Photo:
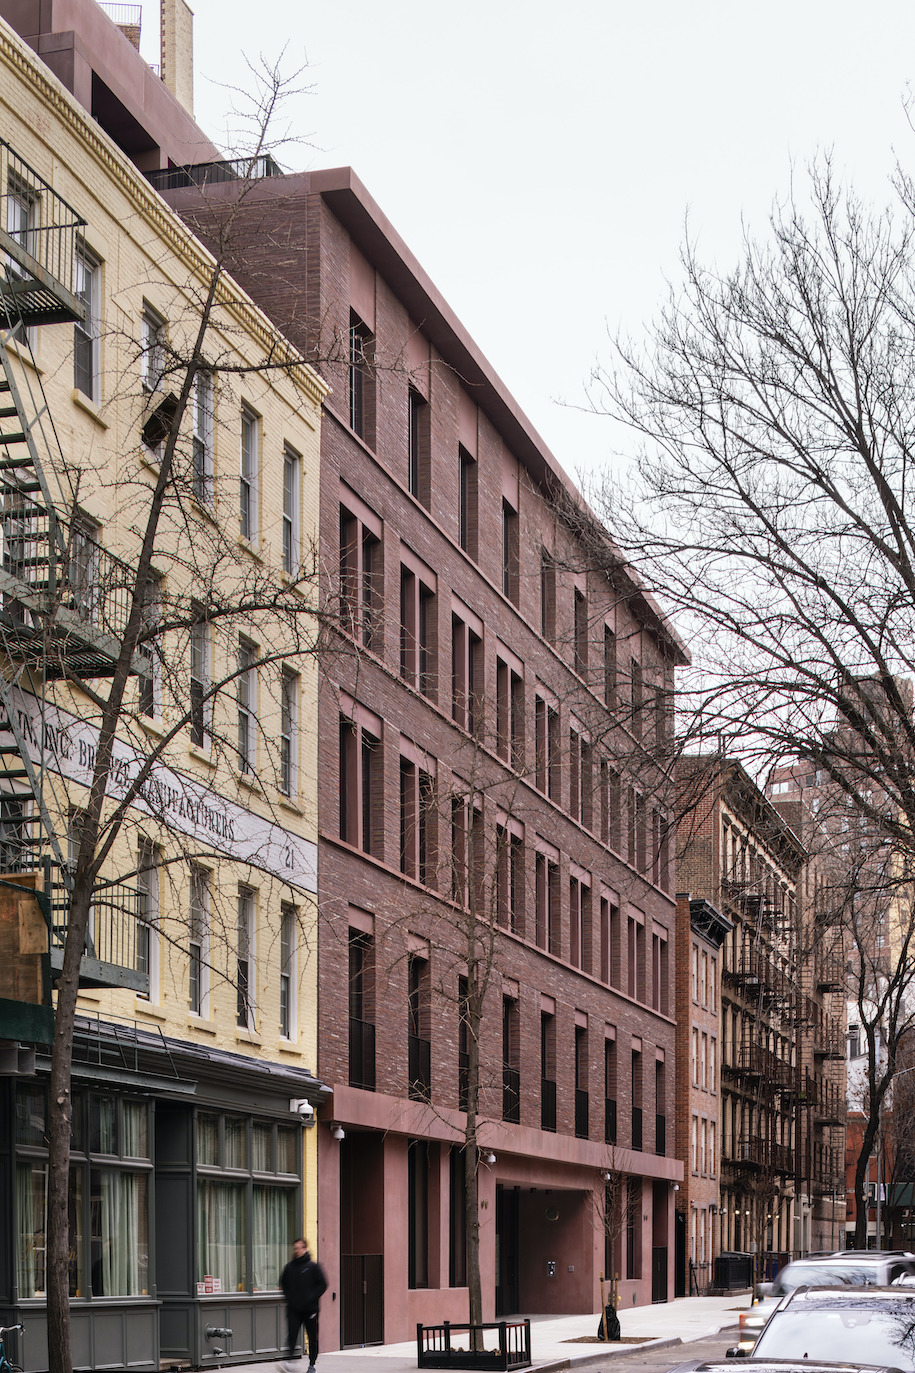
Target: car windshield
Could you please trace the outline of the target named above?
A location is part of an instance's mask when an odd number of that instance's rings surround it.
[[[854,1264],[843,1263],[834,1265],[818,1262],[792,1262],[780,1271],[773,1284],[773,1295],[784,1295],[802,1286],[873,1286],[878,1284],[877,1265],[868,1263]]]
[[[899,1302],[887,1301],[872,1305],[864,1303],[842,1306],[834,1302],[817,1305],[809,1301],[775,1312],[764,1329],[753,1351],[754,1359],[811,1359],[819,1361],[854,1362],[892,1366],[915,1373],[915,1302],[908,1300]]]

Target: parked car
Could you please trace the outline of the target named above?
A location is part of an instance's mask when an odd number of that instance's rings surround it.
[[[800,1287],[783,1298],[755,1342],[749,1362],[756,1370],[774,1360],[804,1361],[805,1368],[810,1359],[824,1363],[874,1364],[897,1368],[906,1373],[915,1373],[915,1290],[903,1287]]]
[[[803,1286],[834,1287],[855,1286],[886,1286],[907,1275],[915,1276],[915,1255],[906,1251],[842,1251],[826,1256],[810,1257],[790,1262],[781,1269],[772,1282],[757,1284],[758,1298],[748,1310],[739,1314],[740,1333],[738,1347],[744,1354],[750,1351],[769,1317],[786,1295]]]
[[[771,1370],[771,1373],[899,1373],[898,1369],[880,1365],[871,1365],[852,1362],[835,1363],[804,1359],[766,1359],[765,1370]],[[678,1364],[670,1373],[734,1373],[734,1364],[728,1361],[707,1361],[696,1360]],[[749,1358],[747,1369],[741,1369],[741,1373],[763,1373],[763,1369],[753,1370],[754,1360]]]

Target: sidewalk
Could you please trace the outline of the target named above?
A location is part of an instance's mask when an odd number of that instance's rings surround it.
[[[656,1346],[701,1339],[738,1323],[738,1313],[750,1304],[750,1292],[738,1292],[719,1297],[694,1297],[677,1299],[663,1304],[642,1306],[618,1312],[623,1337],[640,1337]],[[636,1352],[638,1346],[622,1344],[569,1343],[583,1337],[596,1335],[600,1313],[585,1316],[531,1316],[533,1367],[543,1373],[566,1368],[582,1368],[611,1361],[620,1354]],[[414,1340],[407,1342],[320,1354],[319,1373],[416,1373],[416,1344]],[[678,1362],[678,1355],[672,1354],[671,1364]],[[302,1373],[308,1368],[302,1361]]]

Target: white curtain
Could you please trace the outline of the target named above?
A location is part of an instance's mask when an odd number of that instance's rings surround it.
[[[16,1181],[19,1240],[17,1259],[17,1279],[19,1299],[43,1296],[45,1292],[45,1214],[46,1164],[19,1162],[16,1168]]]
[[[146,1205],[147,1181],[145,1176],[100,1169],[92,1174],[93,1216],[96,1222],[93,1243],[94,1258],[92,1277],[94,1295],[115,1296],[140,1295],[147,1293],[148,1258]]]
[[[246,1258],[245,1207],[244,1187],[198,1177],[198,1280],[210,1276],[220,1279],[222,1293],[247,1290]]]
[[[279,1285],[279,1276],[288,1259],[295,1235],[295,1193],[289,1189],[256,1185],[253,1190],[253,1217],[252,1240],[255,1290],[276,1290]]]

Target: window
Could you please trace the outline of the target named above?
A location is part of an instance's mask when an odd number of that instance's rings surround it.
[[[522,677],[510,664],[497,656],[496,665],[496,746],[498,754],[517,771],[524,771],[524,694]]]
[[[588,666],[588,653],[589,623],[587,598],[584,592],[576,588],[574,592],[574,667],[577,674],[583,678],[587,678]]]
[[[408,489],[425,507],[429,507],[431,498],[430,447],[431,437],[429,407],[425,399],[411,386],[408,392]]]
[[[407,1152],[408,1224],[408,1286],[411,1290],[429,1287],[429,1229],[430,1145],[426,1140],[413,1139],[409,1141]]]
[[[417,569],[401,564],[401,600],[400,667],[402,678],[434,701],[437,693],[437,628],[435,578],[431,572],[420,573]]]
[[[149,980],[149,992],[141,994],[153,1004],[159,1001],[158,979],[159,961],[158,938],[159,908],[159,852],[155,845],[143,837],[138,848],[137,905],[137,971],[146,974]]]
[[[556,1040],[555,1015],[542,1009],[540,1018],[541,1062],[541,1129],[551,1131],[556,1131]]]
[[[613,709],[617,703],[617,664],[616,637],[610,626],[604,625],[604,700],[608,709]]]
[[[427,886],[435,886],[435,852],[434,839],[436,814],[434,800],[434,782],[430,774],[408,758],[402,757],[400,764],[400,866],[403,873]]]
[[[666,933],[656,930],[652,934],[652,1008],[665,1015],[669,1012],[669,976],[668,943]]]
[[[431,988],[429,963],[427,959],[412,953],[408,958],[408,1094],[410,1099],[431,1102],[431,1049],[430,1034],[431,1016],[430,993]]]
[[[589,1076],[588,1057],[588,1035],[587,1028],[576,1024],[574,1043],[575,1105],[575,1137],[587,1139],[589,1135],[589,1103],[588,1080]]]
[[[283,462],[283,501],[282,524],[283,535],[282,554],[283,571],[293,577],[299,574],[300,552],[299,521],[301,462],[300,456],[287,446],[284,451]]]
[[[519,594],[519,563],[520,559],[519,538],[519,521],[517,512],[503,497],[502,506],[502,592],[513,604],[517,605]]]
[[[209,505],[213,503],[213,377],[208,371],[198,371],[194,381],[192,423],[193,427],[192,440],[193,482],[194,495],[202,504]]]
[[[296,796],[298,789],[298,719],[299,677],[295,672],[285,667],[281,670],[280,689],[280,791],[287,797]]]
[[[572,964],[587,973],[591,973],[592,963],[591,894],[590,885],[576,877],[571,877],[569,882],[570,904],[569,916],[570,926],[570,948],[569,959]]]
[[[383,568],[382,564],[381,523],[365,506],[358,515],[342,504],[340,510],[340,612],[343,629],[366,648],[381,652]]]
[[[467,1285],[466,1238],[466,1169],[464,1148],[452,1144],[449,1154],[449,1287],[462,1287]]]
[[[348,941],[349,1043],[349,1086],[374,1091],[376,1084],[375,1032],[375,981],[374,940],[371,934],[350,927]]]
[[[99,262],[80,239],[76,247],[75,259],[74,292],[85,308],[87,317],[82,321],[77,321],[74,326],[74,387],[93,401],[99,400],[100,270]]]
[[[349,342],[349,381],[350,425],[353,431],[370,446],[374,446],[375,413],[374,394],[374,371],[375,341],[372,333],[367,326],[355,313],[351,311]]]
[[[559,713],[538,696],[535,701],[536,784],[539,790],[558,802],[561,788],[561,767],[559,733]]]
[[[6,202],[7,206],[6,229],[9,236],[23,251],[33,257],[37,256],[38,246],[35,231],[38,222],[40,203],[37,191],[10,169],[6,190]],[[5,262],[7,277],[14,280],[23,278],[29,275],[20,262],[7,253]],[[17,343],[28,345],[29,333],[19,321],[13,325],[12,334]]]
[[[470,734],[475,734],[482,721],[482,704],[483,682],[481,625],[479,633],[458,616],[452,614],[452,719]]]
[[[274,1291],[295,1236],[301,1230],[301,1201],[298,1181],[299,1149],[297,1129],[246,1116],[218,1115],[197,1111],[195,1124],[197,1189],[197,1279],[218,1278],[222,1292]]]
[[[100,607],[100,530],[98,524],[85,516],[79,515],[72,521],[69,555],[70,587],[74,600],[73,608],[89,623],[98,624]]]
[[[502,1120],[512,1123],[520,1123],[521,1118],[520,1101],[520,1018],[518,1002],[514,997],[503,995],[502,1010],[502,1046],[503,1068],[502,1101]]]
[[[237,957],[236,962],[237,1026],[254,1030],[255,967],[254,962],[254,909],[255,895],[253,889],[241,884],[238,889],[237,908]]]
[[[254,645],[246,639],[240,637],[238,651],[238,670],[236,682],[238,759],[238,766],[241,773],[248,775],[255,773],[257,741],[256,735],[257,719],[257,671],[255,666],[257,651]]]
[[[497,860],[497,919],[500,924],[523,936],[525,927],[524,894],[524,842],[522,828],[515,822],[508,820],[506,825],[498,825],[496,830]]]
[[[546,550],[542,550],[540,566],[540,631],[542,636],[551,642],[555,641],[556,631],[556,566],[552,557]]]
[[[256,545],[258,536],[259,425],[257,416],[247,408],[241,410],[240,477],[240,533],[242,538]]]
[[[644,702],[643,671],[641,663],[633,658],[630,663],[631,701],[631,730],[634,737],[640,740],[643,736],[643,708]]]
[[[537,852],[536,856],[535,869],[536,904],[536,945],[559,957],[561,941],[560,933],[559,870],[558,862],[552,861],[544,852]]]
[[[204,620],[190,627],[190,717],[189,721],[191,744],[203,749],[209,746],[211,717],[210,680],[210,627]]]
[[[158,631],[161,618],[161,579],[153,574],[146,583],[142,616],[143,627],[140,644],[147,661],[146,668],[138,677],[140,713],[153,719],[159,715],[161,707],[162,663],[162,646]]]
[[[192,864],[190,872],[189,953],[189,1008],[192,1013],[204,1018],[208,1017],[209,983],[208,951],[209,937],[210,878],[209,871]]]
[[[607,1038],[605,1042],[604,1068],[605,1086],[605,1143],[616,1144],[617,1128],[617,1055],[615,1039]]]
[[[340,838],[378,858],[383,858],[383,760],[380,734],[381,721],[358,708],[356,718],[340,717],[339,733],[340,747],[339,777],[340,793]]]
[[[145,304],[141,318],[141,382],[144,390],[150,393],[156,393],[162,386],[164,377],[166,356],[165,351],[166,336],[164,319],[152,307]]]
[[[296,960],[298,937],[298,913],[296,907],[290,903],[282,902],[281,908],[280,971],[280,1006],[279,1027],[281,1038],[294,1041],[297,1037],[296,993],[297,989]]]
[[[459,539],[461,548],[473,559],[478,558],[478,493],[477,464],[474,458],[463,446],[459,446]]]

